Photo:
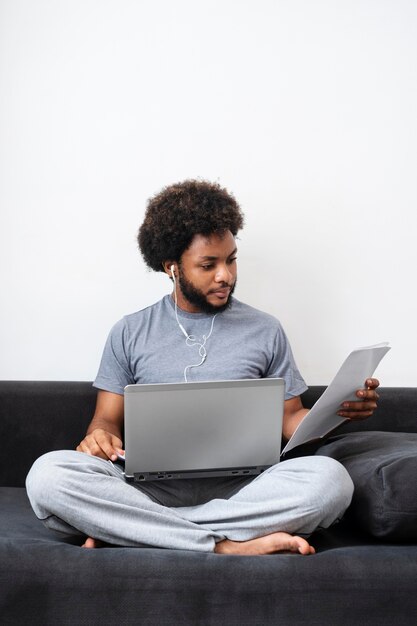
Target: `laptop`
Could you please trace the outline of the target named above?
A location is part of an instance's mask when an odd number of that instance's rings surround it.
[[[203,382],[129,385],[125,387],[125,478],[133,482],[221,476],[257,475],[280,460],[281,441],[285,382],[279,378]]]

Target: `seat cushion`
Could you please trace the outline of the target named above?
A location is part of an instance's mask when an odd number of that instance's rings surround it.
[[[346,515],[362,529],[376,537],[392,541],[407,541],[417,539],[417,433],[394,433],[371,431],[345,434],[331,438],[317,450],[316,454],[329,456],[341,462],[348,471],[355,485],[354,497]]]

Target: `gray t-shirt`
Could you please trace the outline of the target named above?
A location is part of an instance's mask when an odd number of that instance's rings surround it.
[[[125,385],[131,384],[184,382],[184,368],[200,363],[199,344],[187,345],[186,339],[176,320],[174,305],[171,296],[167,295],[155,304],[140,311],[126,316],[113,326],[106,343],[98,374],[94,384],[97,388],[123,395]],[[300,395],[307,387],[296,366],[288,340],[278,320],[233,298],[230,308],[216,315],[211,334],[205,344],[207,355],[202,366],[187,369],[187,378],[189,382],[197,381],[224,380],[278,377],[286,379],[286,399]],[[178,308],[178,319],[189,335],[194,335],[199,343],[204,343],[203,335],[209,336],[213,315],[188,313]]]

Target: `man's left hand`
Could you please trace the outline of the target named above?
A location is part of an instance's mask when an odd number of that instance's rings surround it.
[[[358,420],[365,419],[371,416],[377,407],[377,401],[379,397],[376,391],[379,385],[379,381],[374,378],[370,378],[365,381],[365,387],[357,391],[356,396],[360,399],[356,401],[347,401],[343,402],[340,409],[337,413],[340,416],[354,420]]]

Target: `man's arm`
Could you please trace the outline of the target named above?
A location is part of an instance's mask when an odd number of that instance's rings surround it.
[[[283,427],[283,435],[287,442],[295,431],[298,425],[302,420],[309,410],[303,407],[301,400],[299,396],[286,400],[284,404]]]
[[[123,452],[122,434],[124,414],[124,397],[121,395],[101,390],[99,390],[97,400],[95,413],[84,438],[75,450],[105,459],[109,459],[113,461],[117,459],[117,453]]]
[[[379,385],[379,380],[372,378],[366,380],[364,388],[357,391],[356,396],[360,399],[357,401],[349,401],[343,402],[340,409],[337,414],[340,416],[353,420],[365,419],[371,416],[377,407],[377,400],[379,397],[376,390]],[[295,431],[298,425],[309,411],[302,406],[301,398],[298,396],[285,401],[284,407],[283,428],[283,436],[287,441]]]

